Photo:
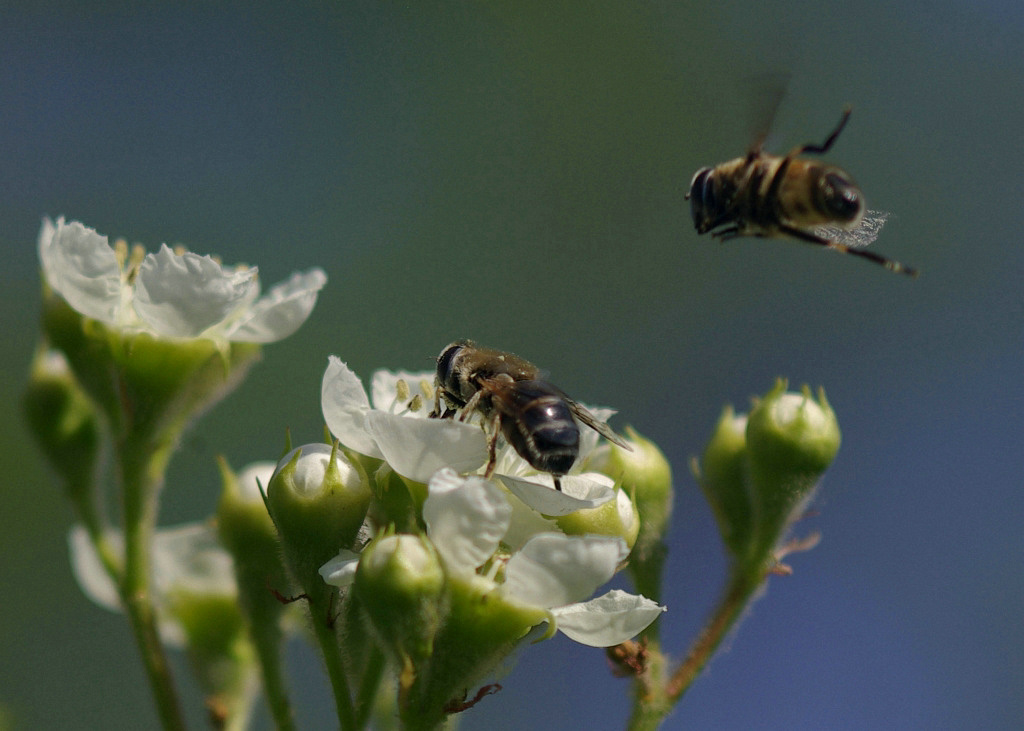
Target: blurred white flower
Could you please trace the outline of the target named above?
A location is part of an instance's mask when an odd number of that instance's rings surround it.
[[[147,254],[139,261],[124,248],[114,249],[105,237],[84,225],[59,218],[56,223],[44,218],[37,248],[47,283],[80,314],[124,330],[146,332],[162,337],[219,339],[236,342],[269,343],[288,337],[307,319],[327,278],[319,267],[297,274],[272,288],[261,299],[256,267],[225,267],[212,258],[188,252],[178,253],[164,244],[157,253]]]
[[[237,474],[237,482],[241,498],[247,502],[260,504],[264,503],[262,493],[267,487],[277,468],[277,463],[270,461],[258,461],[248,465]]]
[[[154,536],[152,560],[152,581],[161,637],[166,644],[179,648],[185,646],[185,631],[175,616],[173,603],[181,597],[220,597],[232,599],[238,595],[231,556],[221,547],[214,530],[209,523],[193,523],[170,528],[158,529]],[[109,610],[118,612],[123,610],[116,586],[104,568],[84,528],[77,524],[70,531],[68,540],[73,573],[84,594],[95,603]],[[123,555],[123,538],[120,532],[111,531],[108,540],[112,548]]]

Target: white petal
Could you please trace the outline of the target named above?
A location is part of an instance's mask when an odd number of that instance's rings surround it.
[[[473,572],[494,554],[509,525],[512,509],[501,490],[490,482],[478,476],[462,477],[449,467],[435,472],[428,484],[429,494],[423,506],[423,516],[430,540],[452,571]]]
[[[153,546],[153,575],[156,592],[166,595],[174,591],[185,591],[192,594],[227,596],[234,596],[237,592],[232,558],[219,543],[215,530],[209,522],[188,524],[172,528],[158,529],[155,534]]]
[[[375,408],[393,413],[406,408],[406,403],[396,403],[396,385],[399,380],[404,380],[410,390],[410,397],[418,395],[425,399],[427,395],[421,387],[421,383],[425,383],[432,393],[435,374],[431,371],[412,372],[408,371],[390,371],[381,369],[375,372],[372,377],[370,390],[371,402]],[[415,413],[416,416],[425,416],[433,410],[433,399],[431,395],[430,403],[426,403],[424,408]]]
[[[378,459],[384,457],[366,428],[365,415],[370,411],[370,404],[362,384],[354,372],[335,356],[331,356],[322,381],[321,406],[325,421],[331,433],[345,446],[359,453]]]
[[[103,566],[84,527],[76,525],[69,531],[68,540],[72,571],[83,593],[92,601],[102,607],[115,612],[122,611],[118,590]],[[108,539],[112,546],[119,551],[123,550],[123,542],[119,536],[110,535]]]
[[[78,222],[65,223],[61,217],[55,225],[45,218],[38,241],[39,255],[46,280],[76,311],[88,317],[107,323],[115,322],[121,299],[121,271],[115,253],[104,236]]]
[[[325,563],[319,570],[320,575],[326,583],[341,588],[348,586],[354,581],[360,555],[347,549],[342,549],[337,556]]]
[[[510,559],[506,569],[506,579],[502,590],[509,598],[522,603],[549,608],[569,604],[590,597],[596,588],[608,581],[614,574],[618,565],[629,553],[621,538],[601,536],[568,536],[558,533],[535,535]]]
[[[540,533],[561,532],[561,530],[553,519],[546,518],[512,494],[507,494],[508,501],[512,507],[512,515],[510,525],[503,539],[503,543],[514,551],[520,549],[530,538]]]
[[[562,491],[555,490],[551,476],[545,474],[531,475],[529,479],[501,475],[497,476],[505,486],[522,501],[543,515],[554,516],[566,515],[581,509],[597,507],[615,498],[614,481],[607,477],[596,473],[586,473],[581,475],[566,475],[561,478]]]
[[[158,334],[176,337],[196,337],[209,328],[220,323],[254,297],[258,290],[257,272],[255,268],[233,271],[223,267],[210,257],[187,252],[177,255],[165,244],[157,254],[148,254],[139,268],[135,285],[134,307],[139,316]]]
[[[326,284],[327,278],[322,269],[315,268],[303,273],[294,273],[289,280],[275,285],[261,298],[237,321],[233,323],[225,334],[230,341],[243,342],[271,343],[286,338],[297,330],[309,316],[317,300],[318,292]]]
[[[639,633],[657,619],[666,609],[650,599],[618,590],[613,590],[588,602],[572,604],[551,610],[556,619],[557,628],[573,640],[586,645],[598,647],[610,647],[625,641]]]
[[[426,483],[435,472],[444,467],[450,467],[459,472],[471,472],[480,467],[487,459],[486,439],[478,426],[442,419],[422,419],[399,416],[379,411],[370,411],[366,416],[366,426],[385,459],[398,474],[415,481]]]

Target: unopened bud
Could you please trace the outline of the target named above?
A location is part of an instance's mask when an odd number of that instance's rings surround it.
[[[799,394],[785,391],[786,383],[780,381],[776,388],[756,404],[750,414],[746,431],[750,481],[756,516],[756,545],[759,550],[771,550],[783,537],[790,523],[799,516],[810,499],[821,476],[834,459],[840,444],[840,431],[836,417],[821,389],[816,400],[806,385]]]

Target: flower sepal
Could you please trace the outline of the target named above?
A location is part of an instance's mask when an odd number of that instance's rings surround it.
[[[177,433],[199,412],[211,406],[233,389],[261,355],[261,346],[253,343],[230,343],[204,339],[172,339],[156,337],[147,332],[121,330],[79,314],[59,298],[51,297],[44,304],[44,330],[54,346],[64,354],[77,380],[104,412],[117,433],[132,431],[153,434]]]

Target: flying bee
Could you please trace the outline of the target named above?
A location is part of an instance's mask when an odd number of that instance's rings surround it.
[[[690,200],[694,224],[699,234],[709,233],[723,241],[742,236],[788,237],[866,259],[898,273],[916,277],[916,270],[875,252],[857,248],[872,243],[889,214],[866,210],[863,195],[849,174],[838,167],[798,156],[805,154],[823,154],[829,151],[848,121],[851,110],[846,108],[837,126],[822,145],[807,144],[796,147],[783,157],[773,156],[762,149],[763,138],[745,156],[711,167],[702,168],[694,175],[686,198]]]
[[[488,436],[488,461],[484,476],[492,476],[495,467],[497,442],[499,433],[534,469],[552,474],[556,490],[561,490],[560,477],[568,473],[579,455],[580,423],[593,429],[613,443],[627,449],[632,448],[604,423],[553,385],[542,378],[539,369],[531,363],[513,354],[479,346],[468,340],[459,340],[448,345],[437,358],[435,405],[432,417],[450,418],[461,408],[460,421],[465,421],[476,412],[482,415]],[[442,416],[440,409],[442,397],[448,407]]]

